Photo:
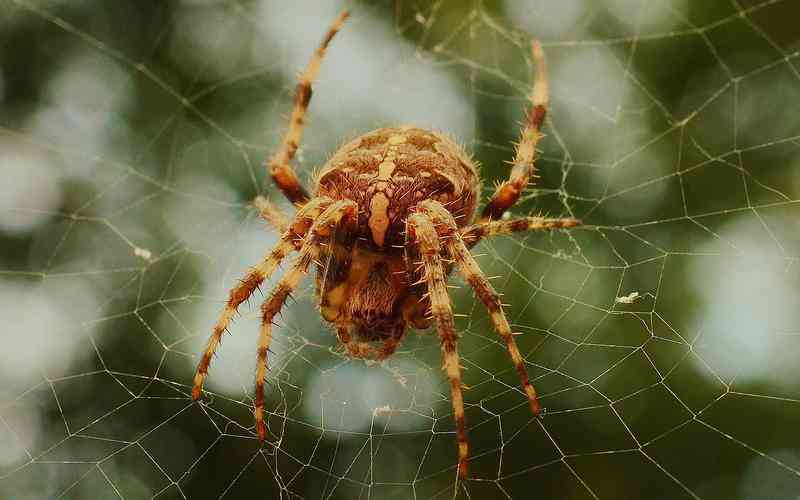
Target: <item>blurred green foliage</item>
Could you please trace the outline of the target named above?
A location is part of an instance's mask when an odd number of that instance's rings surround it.
[[[297,166],[306,180],[343,140],[387,123],[410,122],[451,132],[482,163],[486,195],[507,173],[531,81],[530,37],[541,37],[546,50],[552,103],[536,182],[514,213],[573,214],[586,224],[577,230],[500,239],[477,247],[481,264],[509,305],[507,311],[548,414],[532,420],[505,351],[467,287],[454,288],[468,409],[473,479],[455,489],[462,498],[796,498],[800,493],[798,330],[800,153],[800,4],[794,1],[580,0],[435,1],[350,2],[353,15],[323,64]],[[261,449],[252,432],[251,396],[258,314],[244,311],[211,368],[209,394],[201,405],[190,401],[188,390],[197,356],[227,289],[275,241],[249,202],[259,193],[281,200],[266,178],[263,160],[280,139],[295,77],[338,8],[325,2],[294,4],[270,0],[120,1],[0,0],[0,316],[4,316],[0,423],[0,496],[10,498],[252,498],[450,498],[454,492],[455,441],[438,343],[432,333],[409,334],[398,354],[379,367],[345,358],[315,312],[310,285],[289,305],[277,332],[268,388],[270,439]]]

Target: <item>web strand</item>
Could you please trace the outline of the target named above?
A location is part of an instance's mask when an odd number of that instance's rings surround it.
[[[542,418],[532,418],[515,370],[481,305],[457,276],[450,279],[463,376],[471,477],[456,489],[453,418],[437,340],[431,332],[411,333],[386,362],[369,364],[351,359],[319,318],[310,279],[275,320],[266,381],[266,441],[260,446],[252,422],[253,359],[258,333],[258,292],[228,327],[203,402],[191,401],[192,374],[205,337],[236,278],[278,240],[252,200],[279,197],[264,181],[263,159],[280,141],[296,75],[338,8],[312,16],[286,5],[228,0],[200,7],[189,2],[157,12],[130,13],[128,21],[148,36],[132,36],[106,7],[24,0],[0,0],[0,31],[9,41],[30,40],[32,66],[19,69],[35,88],[25,95],[8,66],[0,66],[0,102],[11,103],[0,117],[0,164],[11,165],[0,200],[0,265],[0,308],[9,328],[0,411],[0,496],[163,498],[230,498],[257,494],[285,498],[484,498],[522,498],[534,488],[541,498],[794,498],[800,490],[800,451],[794,424],[800,416],[797,219],[800,208],[800,41],[778,21],[799,14],[792,0],[729,3],[722,7],[690,11],[684,2],[598,2],[573,11],[553,9],[548,2],[379,2],[352,10],[353,18],[332,44],[319,74],[308,128],[293,163],[304,182],[343,140],[388,122],[414,122],[453,133],[482,162],[485,201],[508,172],[533,74],[529,40],[540,38],[548,61],[550,105],[536,165],[537,178],[523,192],[513,216],[579,217],[585,226],[539,234],[503,236],[476,246],[472,253],[501,296],[514,338],[544,410]]]

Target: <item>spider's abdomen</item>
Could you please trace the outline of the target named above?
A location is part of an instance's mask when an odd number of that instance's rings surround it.
[[[376,249],[387,250],[404,243],[404,227],[406,219],[420,201],[430,199],[441,201],[454,216],[458,225],[463,226],[471,222],[474,216],[480,188],[477,170],[474,163],[454,141],[442,134],[419,128],[405,126],[394,128],[382,128],[365,134],[342,146],[322,168],[316,182],[316,194],[334,199],[351,199],[359,204],[359,236]]]

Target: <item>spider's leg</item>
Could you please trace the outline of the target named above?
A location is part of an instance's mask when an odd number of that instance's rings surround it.
[[[465,425],[464,405],[461,387],[461,369],[457,347],[457,338],[454,325],[454,318],[450,301],[446,286],[446,277],[440,255],[441,248],[434,224],[428,216],[418,212],[409,216],[407,226],[407,236],[414,245],[418,246],[422,261],[424,280],[426,284],[432,313],[441,342],[443,354],[443,367],[449,379],[452,403],[458,443],[458,474],[463,479],[467,478],[468,443]]]
[[[498,186],[495,193],[484,208],[480,218],[481,221],[496,220],[500,218],[502,214],[517,202],[523,190],[527,185],[535,170],[536,147],[542,136],[541,130],[547,112],[548,100],[548,91],[543,51],[538,41],[533,41],[532,46],[533,61],[536,67],[536,72],[534,84],[530,99],[533,106],[526,114],[526,118],[516,150],[512,169],[508,180]]]
[[[320,255],[320,241],[325,240],[330,240],[331,233],[342,221],[346,217],[352,221],[356,216],[358,207],[354,201],[344,200],[330,204],[313,223],[295,261],[291,267],[275,286],[262,306],[262,320],[258,342],[255,396],[255,407],[254,411],[256,427],[259,440],[264,441],[266,434],[266,427],[264,423],[264,392],[263,388],[267,365],[267,354],[272,336],[272,323],[274,318],[281,309],[289,296],[298,286],[302,277],[307,273],[309,267]]]
[[[522,387],[528,397],[531,410],[535,416],[539,415],[541,409],[535,389],[530,382],[524,360],[521,355],[515,341],[498,295],[491,285],[464,243],[457,235],[456,236],[447,240],[446,245],[447,251],[454,259],[460,272],[473,289],[489,313],[493,326],[503,340],[520,379]]]
[[[263,196],[259,195],[255,199],[253,203],[259,211],[262,218],[266,221],[276,230],[280,233],[284,233],[289,228],[289,219],[283,210]]]
[[[503,340],[518,374],[523,388],[528,397],[531,410],[534,415],[538,415],[541,409],[536,392],[530,382],[524,360],[520,353],[503,310],[499,296],[490,283],[471,254],[460,234],[452,215],[438,202],[429,200],[421,203],[418,207],[437,223],[437,230],[444,243],[447,255],[453,258],[461,274],[474,290],[477,296],[488,310],[492,324]]]
[[[490,238],[498,235],[509,234],[517,232],[558,229],[575,227],[581,224],[580,220],[573,218],[549,218],[537,216],[532,216],[517,219],[483,222],[461,228],[459,232],[466,245],[471,248],[483,239]]]
[[[294,223],[284,232],[276,246],[266,254],[258,264],[250,269],[238,286],[231,290],[225,307],[217,320],[197,368],[192,389],[192,396],[196,401],[200,398],[204,382],[206,378],[211,360],[220,343],[222,336],[241,303],[247,299],[275,270],[282,260],[292,251],[296,249],[295,239],[304,237],[314,219],[318,218],[326,206],[330,205],[331,200],[326,198],[317,198],[305,206],[295,217]]]
[[[298,206],[304,205],[309,199],[308,192],[301,182],[290,164],[299,146],[302,137],[305,120],[305,116],[312,94],[312,82],[316,77],[326,50],[330,42],[339,30],[347,18],[349,13],[345,10],[336,18],[300,76],[296,87],[293,104],[293,108],[289,120],[289,127],[282,140],[280,147],[267,162],[271,177],[289,201]]]

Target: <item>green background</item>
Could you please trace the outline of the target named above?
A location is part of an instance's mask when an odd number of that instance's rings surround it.
[[[531,81],[530,38],[542,39],[547,59],[552,105],[535,182],[512,213],[577,216],[586,226],[572,230],[498,238],[475,247],[479,262],[499,291],[547,414],[533,420],[503,346],[467,286],[453,278],[472,457],[470,481],[455,485],[456,447],[446,380],[440,368],[440,350],[433,332],[409,333],[397,354],[380,366],[348,360],[316,313],[309,279],[278,321],[268,377],[269,441],[260,447],[254,436],[251,411],[259,294],[243,308],[211,367],[208,391],[200,405],[188,397],[195,364],[227,291],[277,238],[250,203],[260,193],[290,209],[267,179],[262,160],[279,143],[296,76],[341,5],[318,2],[0,0],[0,376],[0,496],[4,498],[320,498],[787,499],[800,497],[800,350],[798,258],[800,254],[800,5],[792,0],[437,1],[349,2],[353,14],[322,65],[296,167],[306,181],[342,141],[376,127],[409,122],[451,133],[481,162],[486,196],[507,173]]]

